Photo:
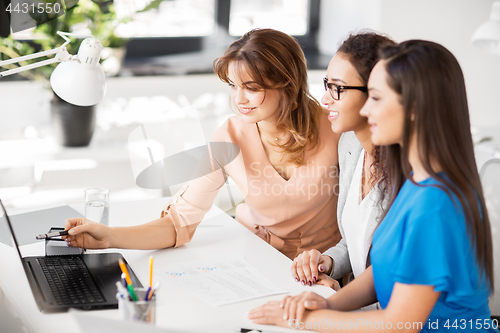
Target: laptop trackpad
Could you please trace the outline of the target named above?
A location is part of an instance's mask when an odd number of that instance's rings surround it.
[[[120,269],[118,263],[118,259],[121,258],[121,255],[114,253],[101,253],[97,254],[84,254],[83,258],[88,268],[92,271],[98,274],[116,274],[120,275]]]
[[[97,254],[86,254],[83,256],[85,262],[97,284],[113,290],[113,293],[116,293],[116,282],[120,280],[121,273],[122,273],[118,263],[118,259],[123,257],[118,253],[101,253]],[[136,278],[129,266],[129,272],[134,286],[138,287],[142,287],[141,283]]]
[[[97,279],[99,283],[101,288],[105,288],[111,285],[114,286],[117,281],[120,281],[117,278],[116,274],[100,274],[102,275],[98,275],[98,279]]]

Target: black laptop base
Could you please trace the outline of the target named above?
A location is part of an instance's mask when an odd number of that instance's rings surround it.
[[[75,308],[83,310],[115,309],[119,306],[116,297],[116,282],[120,280],[122,274],[117,260],[121,258],[126,262],[122,255],[118,253],[95,253],[89,254],[64,256],[24,257],[23,262],[27,277],[38,307],[44,313],[64,312],[71,308]],[[82,275],[71,276],[69,270],[82,271],[81,262],[88,268],[88,275],[84,271]],[[131,269],[129,269],[135,287],[143,287]],[[48,272],[58,270],[60,277],[53,278]],[[56,265],[54,266],[52,261],[56,261]],[[61,289],[61,294],[56,290]]]
[[[121,281],[121,270],[118,262],[119,258],[126,262],[120,253],[99,253],[76,255],[30,257],[22,257],[18,241],[8,214],[0,199],[0,219],[3,211],[4,220],[7,224],[18,255],[22,264],[38,307],[43,312],[61,312],[66,311],[70,308],[76,308],[86,310],[92,310],[112,308],[118,308],[118,303],[116,296],[116,282]],[[128,271],[135,287],[143,287],[129,266]]]

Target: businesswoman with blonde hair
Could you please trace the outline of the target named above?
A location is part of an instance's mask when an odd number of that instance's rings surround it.
[[[454,56],[441,45],[429,41],[411,40],[383,49],[382,58],[373,69],[368,82],[369,99],[361,111],[370,125],[372,141],[379,145],[399,144],[401,152],[401,167],[407,179],[375,233],[371,255],[372,266],[351,283],[326,300],[315,293],[306,293],[267,304],[250,312],[249,317],[256,323],[289,326],[288,318],[292,320],[292,327],[328,331],[347,325],[350,331],[378,330],[382,328],[403,329],[410,332],[430,332],[471,331],[496,332],[497,323],[490,319],[488,298],[494,286],[492,240],[489,220],[474,156],[464,78],[460,67]],[[347,312],[378,301],[384,309],[370,312]]]
[[[80,218],[69,219],[66,224],[70,235],[66,238],[71,246],[90,248],[118,247],[122,248],[155,249],[180,246],[191,240],[198,225],[211,207],[216,195],[228,176],[232,178],[245,196],[245,204],[238,205],[235,219],[292,259],[299,253],[314,248],[324,251],[341,240],[336,221],[338,145],[339,136],[331,131],[326,112],[308,91],[306,59],[298,43],[288,35],[272,29],[257,29],[249,32],[230,46],[222,57],[215,60],[214,69],[219,78],[230,86],[232,102],[237,110],[237,115],[229,118],[223,126],[218,129],[212,142],[232,143],[239,147],[239,153],[231,150],[210,156],[213,170],[203,176],[193,180],[168,203],[159,219],[139,226],[123,228],[111,228]],[[231,155],[229,164],[217,159],[217,155]]]

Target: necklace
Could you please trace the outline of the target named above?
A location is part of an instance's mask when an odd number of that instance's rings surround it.
[[[268,138],[273,139],[273,137],[269,136],[262,132],[261,132],[259,127],[258,124],[256,124],[257,126],[258,131],[260,136],[263,135]],[[274,137],[276,143],[278,143],[279,139],[278,137]]]

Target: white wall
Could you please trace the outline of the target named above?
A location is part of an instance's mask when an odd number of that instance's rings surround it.
[[[500,56],[489,54],[475,47],[469,42],[476,28],[489,18],[490,11],[494,0],[349,0],[322,0],[321,5],[320,49],[326,53],[333,53],[342,39],[351,31],[363,28],[371,28],[388,34],[399,42],[409,39],[425,39],[437,42],[448,48],[457,58],[462,67],[466,81],[472,126],[480,127],[500,126],[500,102],[497,96],[500,89]]]
[[[461,65],[466,79],[472,124],[477,127],[484,127],[500,126],[500,101],[496,98],[500,87],[500,56],[489,54],[474,47],[470,42],[472,34],[479,25],[488,19],[493,0],[321,0],[321,9],[319,44],[320,50],[327,54],[333,54],[341,41],[351,31],[363,28],[371,28],[388,34],[398,41],[414,38],[429,39],[442,44],[455,54]],[[9,137],[19,133],[19,129],[29,125],[39,126],[48,124],[49,120],[48,95],[43,89],[31,83],[29,91],[22,91],[27,82],[0,82],[0,96],[2,103],[0,110],[0,137]],[[123,85],[132,84],[132,91],[143,91],[128,79],[121,78]],[[118,90],[117,95],[128,96],[128,86]],[[181,82],[189,78],[177,77]],[[176,84],[173,89],[178,89]]]
[[[321,0],[320,9],[320,27],[318,39],[318,45],[321,53],[326,54],[334,54],[343,40],[347,37],[348,33],[364,29],[381,30],[382,8],[382,0]]]

